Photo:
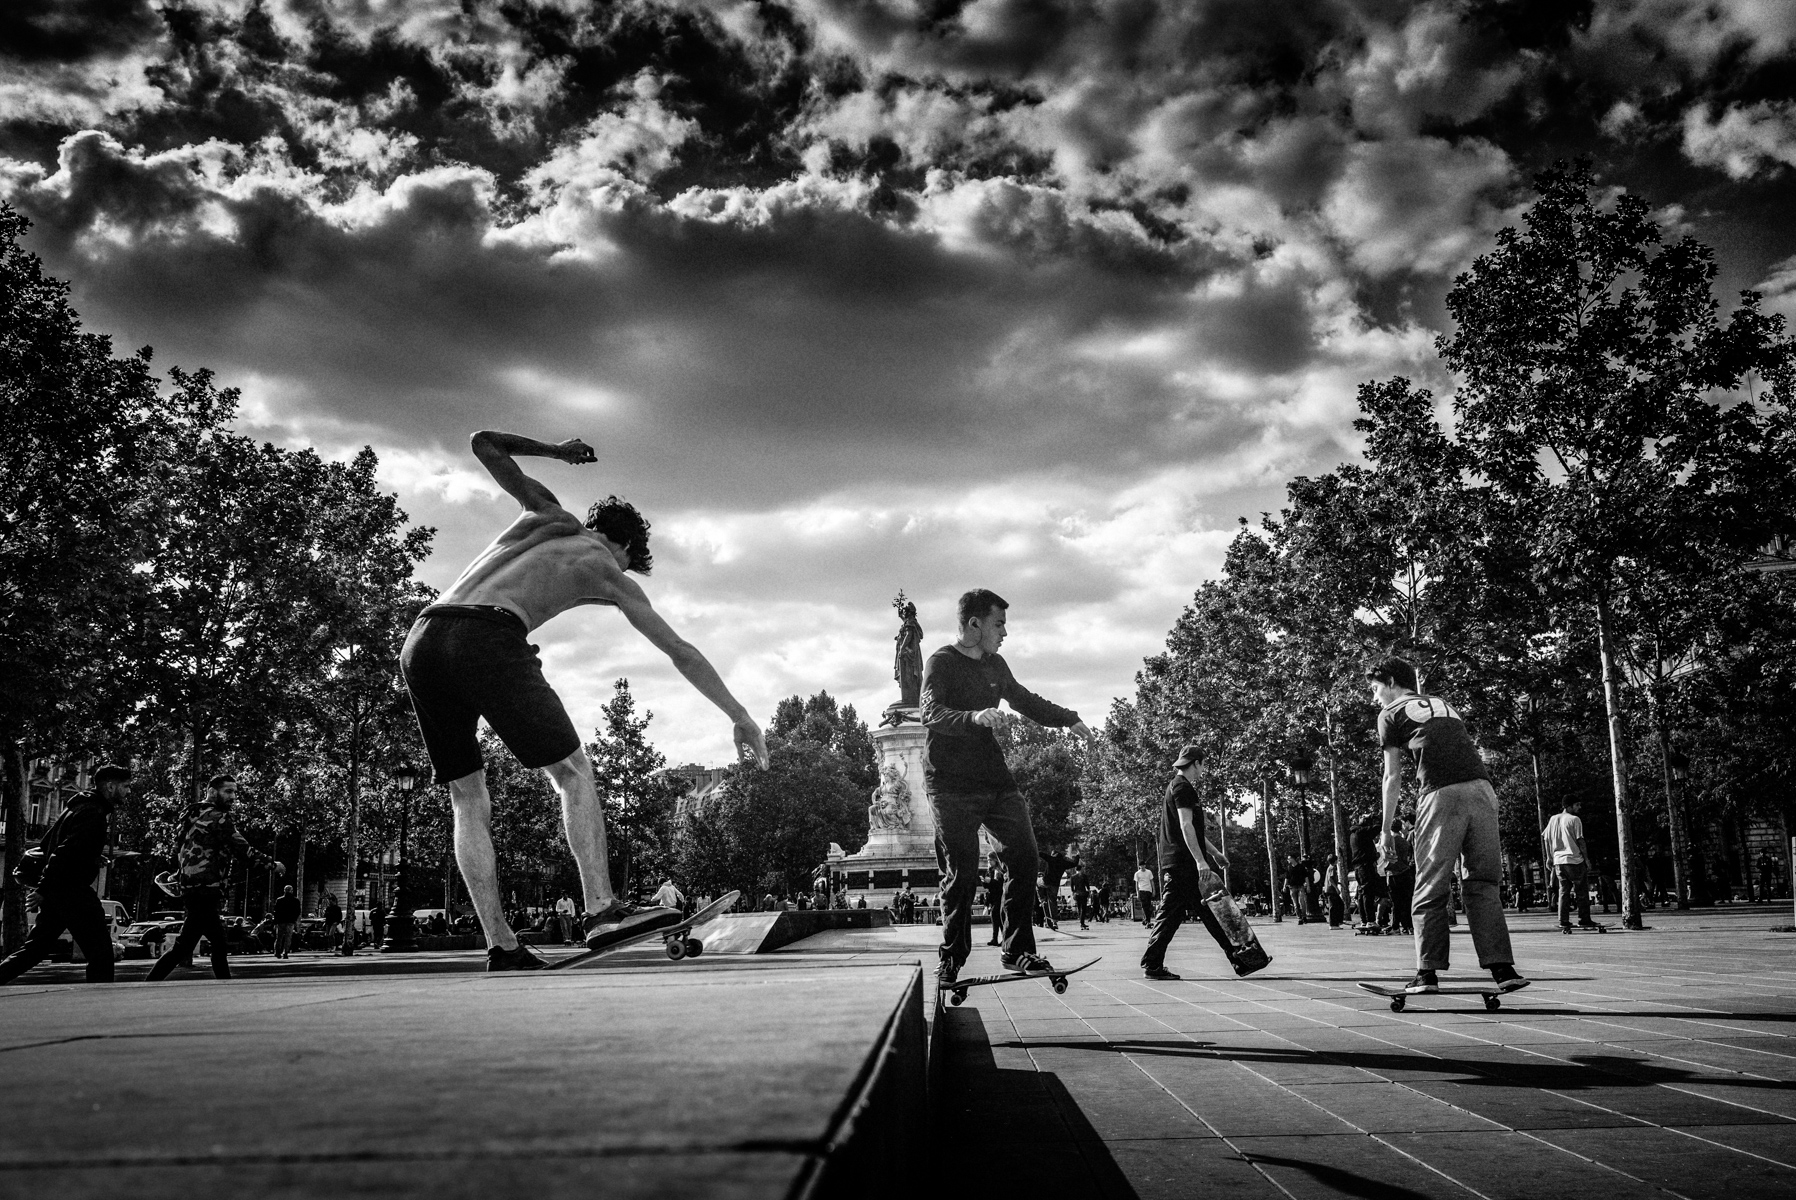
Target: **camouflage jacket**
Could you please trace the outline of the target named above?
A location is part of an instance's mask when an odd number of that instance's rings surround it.
[[[208,805],[203,807],[190,819],[179,846],[179,874],[186,887],[212,886],[222,882],[231,871],[231,859],[235,855],[266,865],[274,862],[270,856],[252,847],[237,829],[229,811]]]

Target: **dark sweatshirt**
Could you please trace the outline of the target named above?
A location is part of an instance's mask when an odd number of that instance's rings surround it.
[[[104,802],[89,793],[74,798],[58,821],[40,888],[48,890],[69,890],[91,887],[99,870],[108,840],[108,810]]]
[[[1069,727],[1079,722],[1078,714],[1039,697],[1018,684],[1001,655],[987,654],[975,660],[950,645],[937,650],[926,663],[922,691],[922,722],[926,728],[926,775],[932,793],[981,792],[1015,788],[1015,784],[992,730],[973,721],[974,714],[1006,700],[1017,713],[1046,727]]]

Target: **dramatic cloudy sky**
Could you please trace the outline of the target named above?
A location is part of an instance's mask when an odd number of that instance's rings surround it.
[[[954,595],[983,583],[1013,601],[1011,659],[1026,683],[1099,719],[1217,562],[1239,516],[1277,507],[1285,479],[1351,459],[1354,385],[1398,371],[1442,384],[1431,348],[1449,281],[1525,203],[1528,174],[1557,157],[1589,153],[1610,185],[1636,191],[1718,250],[1726,290],[1759,285],[1786,311],[1796,290],[1796,5],[1783,0],[1537,0],[1418,4],[1381,0],[342,0],[11,0],[0,14],[0,195],[36,222],[29,244],[67,279],[91,324],[172,364],[212,367],[244,392],[243,429],[338,455],[370,443],[413,517],[441,530],[427,578],[442,586],[511,513],[465,452],[468,433],[487,426],[594,443],[599,466],[541,468],[570,508],[617,490],[652,517],[658,546],[651,594],[761,716],[783,695],[825,688],[872,714],[890,699],[891,595],[914,595],[931,646],[950,632]],[[621,674],[658,713],[654,734],[674,757],[722,761],[728,729],[612,614],[587,610],[541,631],[548,669],[583,727]]]

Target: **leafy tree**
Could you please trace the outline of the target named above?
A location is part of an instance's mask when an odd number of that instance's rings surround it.
[[[131,572],[141,530],[156,501],[145,483],[155,428],[168,407],[149,371],[149,351],[114,359],[109,338],[83,331],[64,282],[44,276],[40,261],[18,244],[29,224],[7,205],[0,205],[0,420],[7,430],[8,450],[0,459],[0,714],[0,793],[7,836],[0,878],[5,892],[0,947],[14,949],[24,937],[23,894],[11,876],[25,847],[24,774],[27,759],[49,750],[103,749],[109,741],[100,731],[115,723],[133,698],[119,667],[122,611],[139,584]]]
[[[680,814],[674,841],[675,874],[691,889],[708,892],[738,888],[751,896],[768,889],[784,894],[808,885],[813,870],[826,859],[830,843],[856,844],[865,826],[868,795],[874,783],[870,737],[850,706],[839,709],[826,692],[804,700],[795,696],[781,701],[768,725],[769,769],[733,766],[722,785],[703,801]]]
[[[594,767],[595,782],[605,808],[609,865],[616,890],[627,895],[636,882],[664,871],[678,791],[677,781],[665,774],[666,757],[646,739],[653,712],[636,715],[635,704],[627,679],[616,680],[613,697],[602,709],[603,729],[587,748]]]
[[[1456,282],[1446,301],[1458,328],[1438,341],[1439,352],[1460,381],[1452,403],[1469,469],[1526,513],[1538,566],[1562,606],[1592,622],[1603,683],[1622,887],[1630,925],[1640,924],[1628,790],[1627,743],[1617,650],[1617,604],[1625,566],[1679,573],[1691,571],[1703,533],[1690,516],[1709,515],[1712,529],[1739,515],[1744,480],[1761,477],[1760,456],[1768,435],[1757,403],[1718,404],[1715,396],[1743,392],[1750,375],[1770,385],[1757,399],[1784,408],[1792,398],[1791,358],[1778,318],[1764,314],[1750,292],[1724,320],[1711,290],[1716,268],[1709,250],[1689,237],[1666,246],[1643,198],[1624,193],[1611,204],[1599,203],[1589,165],[1558,165],[1535,178],[1540,197],[1523,218],[1527,231],[1500,230],[1496,246]]]

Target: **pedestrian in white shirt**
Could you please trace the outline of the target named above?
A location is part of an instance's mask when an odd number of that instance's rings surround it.
[[[1558,881],[1559,900],[1558,907],[1560,929],[1567,934],[1573,930],[1570,914],[1574,895],[1578,906],[1580,928],[1602,928],[1590,917],[1588,888],[1585,882],[1589,856],[1576,798],[1567,798],[1562,805],[1562,811],[1549,820],[1543,834],[1543,854],[1552,865]]]
[[[685,899],[669,877],[660,887],[652,901],[653,905],[683,911]]]
[[[1142,865],[1134,875],[1134,881],[1142,909],[1142,922],[1144,926],[1150,925],[1154,917],[1155,873],[1147,867]]]

